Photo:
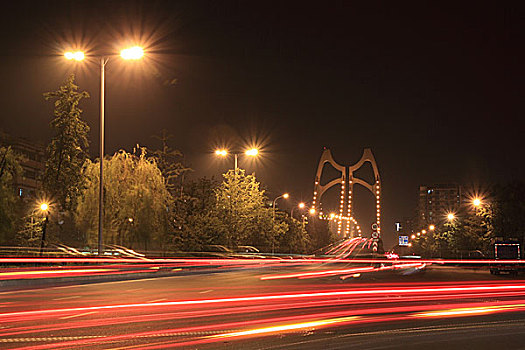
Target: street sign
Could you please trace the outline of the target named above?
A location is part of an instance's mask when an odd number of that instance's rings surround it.
[[[374,239],[379,238],[379,233],[374,231],[373,233],[372,231],[371,237],[374,238]]]
[[[408,246],[409,244],[409,240],[408,242],[409,237],[407,236],[399,236],[399,246]]]
[[[373,231],[377,231],[378,230],[378,226],[377,223],[372,223],[371,228]]]

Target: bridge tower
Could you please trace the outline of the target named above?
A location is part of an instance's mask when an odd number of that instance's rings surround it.
[[[341,190],[340,194],[339,213],[334,219],[337,220],[337,233],[346,238],[351,232],[350,227],[351,222],[360,234],[361,229],[353,215],[353,198],[354,186],[357,184],[362,186],[371,192],[376,200],[376,217],[377,231],[380,235],[381,221],[381,185],[378,167],[372,152],[369,148],[364,149],[363,153],[359,161],[353,165],[347,166],[341,165],[334,160],[330,150],[325,148],[321,156],[318,166],[315,179],[311,213],[318,214],[320,218],[324,218],[321,214],[320,209],[320,205],[323,194],[329,189],[340,184]],[[354,175],[361,167],[367,162],[371,163],[374,175],[374,183],[372,184]],[[331,164],[341,175],[334,179],[323,185],[320,182],[325,163]]]

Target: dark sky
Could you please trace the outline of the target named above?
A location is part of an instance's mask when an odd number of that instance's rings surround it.
[[[2,114],[0,130],[46,143],[51,135],[48,124],[52,115],[52,105],[42,99],[42,92],[56,89],[69,73],[76,73],[78,85],[93,96],[83,104],[84,116],[92,128],[91,154],[96,155],[98,148],[99,73],[96,61],[73,64],[59,56],[68,48],[81,48],[94,55],[117,53],[121,47],[134,42],[145,46],[147,57],[142,62],[128,63],[114,56],[107,65],[106,126],[107,154],[120,148],[131,149],[136,143],[152,145],[152,136],[164,128],[175,136],[173,146],[183,151],[196,176],[218,175],[231,164],[217,161],[210,152],[223,142],[242,150],[245,141],[263,145],[264,159],[256,164],[241,159],[241,166],[255,172],[272,196],[288,191],[299,200],[311,200],[314,175],[323,147],[331,148],[337,162],[349,164],[357,161],[364,147],[372,148],[380,169],[383,185],[383,233],[393,242],[393,222],[414,213],[419,184],[451,182],[475,185],[525,178],[522,138],[524,134],[523,122],[525,11],[520,2],[407,2],[297,1],[165,1],[85,1],[55,2],[16,1],[4,6],[1,15],[2,45],[0,60]],[[366,224],[373,213],[372,197],[361,199],[361,221]]]

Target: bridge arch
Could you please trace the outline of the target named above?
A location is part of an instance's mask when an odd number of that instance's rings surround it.
[[[340,186],[341,190],[339,209],[339,214],[333,219],[337,220],[337,233],[346,237],[352,232],[350,229],[351,223],[356,228],[358,233],[361,234],[361,229],[353,215],[353,191],[356,184],[362,186],[372,193],[376,201],[376,216],[377,232],[381,233],[381,185],[378,167],[371,149],[365,148],[359,162],[349,166],[342,165],[336,162],[333,157],[330,149],[325,148],[322,154],[318,165],[314,183],[314,189],[311,209],[311,213],[318,214],[321,219],[326,218],[323,214],[320,205],[323,194],[329,189],[335,186]],[[323,185],[320,182],[325,163],[329,163],[342,174],[340,176]],[[371,184],[355,175],[355,172],[361,168],[367,161],[371,165],[374,177],[374,183]]]

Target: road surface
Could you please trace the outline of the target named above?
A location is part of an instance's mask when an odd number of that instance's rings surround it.
[[[350,266],[346,274],[330,275],[331,266],[317,264],[306,267],[268,267],[240,269],[226,272],[79,285],[38,288],[0,292],[0,349],[163,349],[168,348],[213,349],[459,349],[525,349],[525,281],[521,275],[516,278],[490,275],[487,269],[469,269],[456,267],[430,266],[422,273],[403,275],[417,270],[407,269],[355,273]]]

